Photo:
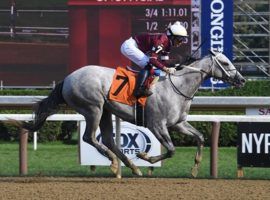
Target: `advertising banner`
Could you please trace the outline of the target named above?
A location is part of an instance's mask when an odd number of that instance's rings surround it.
[[[201,86],[203,88],[208,88],[206,89],[212,88],[216,89],[225,88],[229,86],[229,84],[228,83],[224,83],[223,81],[215,79],[215,78],[212,77],[208,79],[203,82]]]
[[[161,154],[161,146],[159,142],[155,137],[150,130],[145,128],[134,125],[127,122],[121,122],[121,150],[135,165],[140,166],[152,166],[157,167],[161,166],[161,162],[159,162],[152,164],[141,159],[137,158],[136,154],[140,152],[146,152],[150,156],[155,156]],[[89,143],[84,142],[82,138],[85,130],[85,122],[80,124],[80,164],[83,165],[110,166],[111,162],[109,159],[99,153],[95,148],[88,144]],[[100,130],[96,131],[96,139],[101,143],[102,141]],[[115,138],[115,125],[114,129],[113,134]]]
[[[233,47],[232,49],[233,41],[233,0],[203,0],[201,7],[202,10],[201,15],[202,26],[201,27],[201,41],[204,42],[201,52],[202,56],[209,55],[209,49],[218,51],[224,53],[231,61],[233,56]],[[206,87],[217,87],[221,88],[229,85],[222,82],[222,81],[212,85],[210,80],[208,80],[201,86]]]
[[[265,107],[251,108],[247,107],[249,108],[246,108],[246,115],[270,115],[270,107]]]
[[[215,50],[222,52],[230,59],[232,59],[232,55],[233,33],[233,0],[203,0],[202,7],[202,14],[201,18],[202,22],[202,41],[206,40],[202,48],[202,55],[206,55],[209,54],[208,49]]]
[[[238,143],[237,154],[238,166],[245,167],[270,167],[270,155],[269,150],[270,152],[270,123],[239,123],[238,128]]]

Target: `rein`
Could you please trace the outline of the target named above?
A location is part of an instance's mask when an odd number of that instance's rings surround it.
[[[211,76],[214,77],[214,71],[215,67],[214,62],[216,62],[216,63],[221,70],[224,75],[225,73],[225,77],[222,76],[222,77],[218,79],[224,80],[228,80],[232,77],[231,76],[228,71],[227,72],[221,64],[216,57],[218,56],[216,55],[210,55],[211,60],[212,62],[210,66],[210,69],[207,71],[193,67],[189,66],[185,66],[180,64],[176,64],[175,67],[177,69],[179,69],[179,67],[184,68],[186,68],[202,74],[207,74],[207,76]],[[169,73],[169,80],[171,84],[172,87],[177,94],[183,96],[188,100],[192,100],[193,99],[195,94],[192,96],[188,96],[182,92],[176,87],[171,78],[171,76]],[[234,80],[236,77],[235,75]]]
[[[213,65],[213,61],[212,59],[212,63],[209,71],[207,72],[201,69],[195,68],[196,67],[187,66],[179,64],[176,64],[175,67],[177,69],[181,69],[179,68],[181,65],[181,68],[186,68],[202,74],[203,74],[203,73],[208,75],[209,77],[210,73],[208,72],[212,71]],[[170,82],[172,87],[177,94],[185,97],[187,101],[188,100],[192,100],[193,99],[195,94],[192,96],[191,97],[185,94],[178,89],[173,82],[171,78],[171,76],[175,76],[170,74],[169,75],[169,80]]]
[[[194,94],[192,97],[190,97],[181,92],[174,84],[171,79],[171,76],[173,75],[169,74],[169,80],[171,84],[172,87],[177,94],[185,97],[187,101],[188,100],[192,100],[194,98]]]

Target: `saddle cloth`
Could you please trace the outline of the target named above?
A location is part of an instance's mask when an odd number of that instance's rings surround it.
[[[135,88],[136,80],[137,73],[134,72],[127,69],[123,67],[117,67],[115,72],[110,90],[109,95],[109,99],[118,102],[129,105],[133,105],[138,101],[141,105],[145,106],[146,101],[146,97],[142,97],[137,100],[134,96],[133,93]]]

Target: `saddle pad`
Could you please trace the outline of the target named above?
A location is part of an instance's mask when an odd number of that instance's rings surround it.
[[[135,88],[137,74],[122,67],[117,67],[113,79],[109,94],[109,99],[115,101],[129,105],[133,105],[136,103],[137,99],[134,97],[133,92]],[[138,102],[144,106],[145,106],[146,101],[146,97],[142,97],[138,99]]]

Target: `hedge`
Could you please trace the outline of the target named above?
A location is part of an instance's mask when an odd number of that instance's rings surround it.
[[[204,90],[198,92],[197,96],[270,96],[270,81],[248,81],[244,88],[238,89],[230,88],[213,92]],[[46,122],[44,126],[39,130],[39,141],[42,142],[60,140],[69,142],[72,140],[72,136],[76,131],[76,122]],[[221,128],[219,144],[221,146],[236,146],[237,123],[222,123]],[[0,140],[5,140],[9,141],[18,140],[18,130],[12,126],[0,123]],[[47,90],[21,90],[0,90],[0,95],[48,95],[49,91]],[[171,136],[176,146],[188,146],[196,144],[196,141],[192,137],[173,132],[171,132]],[[207,122],[191,122],[191,124],[203,134],[205,138],[205,144],[210,146],[211,123]],[[1,113],[16,113],[19,111],[9,110],[2,110]],[[202,114],[206,112],[192,112],[192,114]],[[222,114],[237,114],[231,111]],[[21,111],[21,113],[32,113],[28,110],[24,111]],[[30,142],[32,139],[32,135],[29,138]],[[211,112],[211,114],[215,114],[215,112]]]
[[[67,142],[72,142],[72,133],[76,132],[77,127],[77,123],[73,121],[65,121],[63,122],[46,122],[43,127],[39,130],[38,138],[39,142],[44,142],[60,140]],[[11,95],[12,96],[22,96],[26,95],[33,96],[47,96],[50,92],[50,90],[46,90],[24,89],[3,89],[5,90],[0,90],[0,95],[3,96]],[[19,138],[18,134],[19,130],[13,126],[2,122],[0,122],[0,140],[9,141],[17,141]],[[19,113],[17,112],[24,113],[32,113],[32,110],[1,110],[0,113]],[[29,134],[29,141],[31,142],[33,139],[33,134]],[[63,111],[62,112],[68,113],[71,111]]]
[[[270,81],[248,81],[244,87],[239,89],[231,88],[215,91],[214,93],[210,91],[199,91],[196,96],[270,96]],[[221,146],[235,146],[237,137],[237,123],[227,123],[223,122],[221,124],[219,144]],[[211,131],[212,125],[208,122],[191,122],[191,124],[203,134],[205,138],[205,144],[209,147],[211,140]],[[193,137],[180,135],[172,131],[171,136],[176,146],[187,146],[196,144]],[[224,112],[221,114],[245,114],[243,113],[229,111],[228,112]],[[194,112],[191,114],[197,114],[198,112]],[[205,113],[200,111],[199,114]],[[214,114],[217,112],[212,112],[210,113]]]
[[[242,88],[237,89],[235,88],[230,88],[222,90],[215,91],[214,93],[210,91],[200,91],[195,95],[198,96],[270,96],[270,80],[267,80],[263,81],[247,81],[244,87]]]

